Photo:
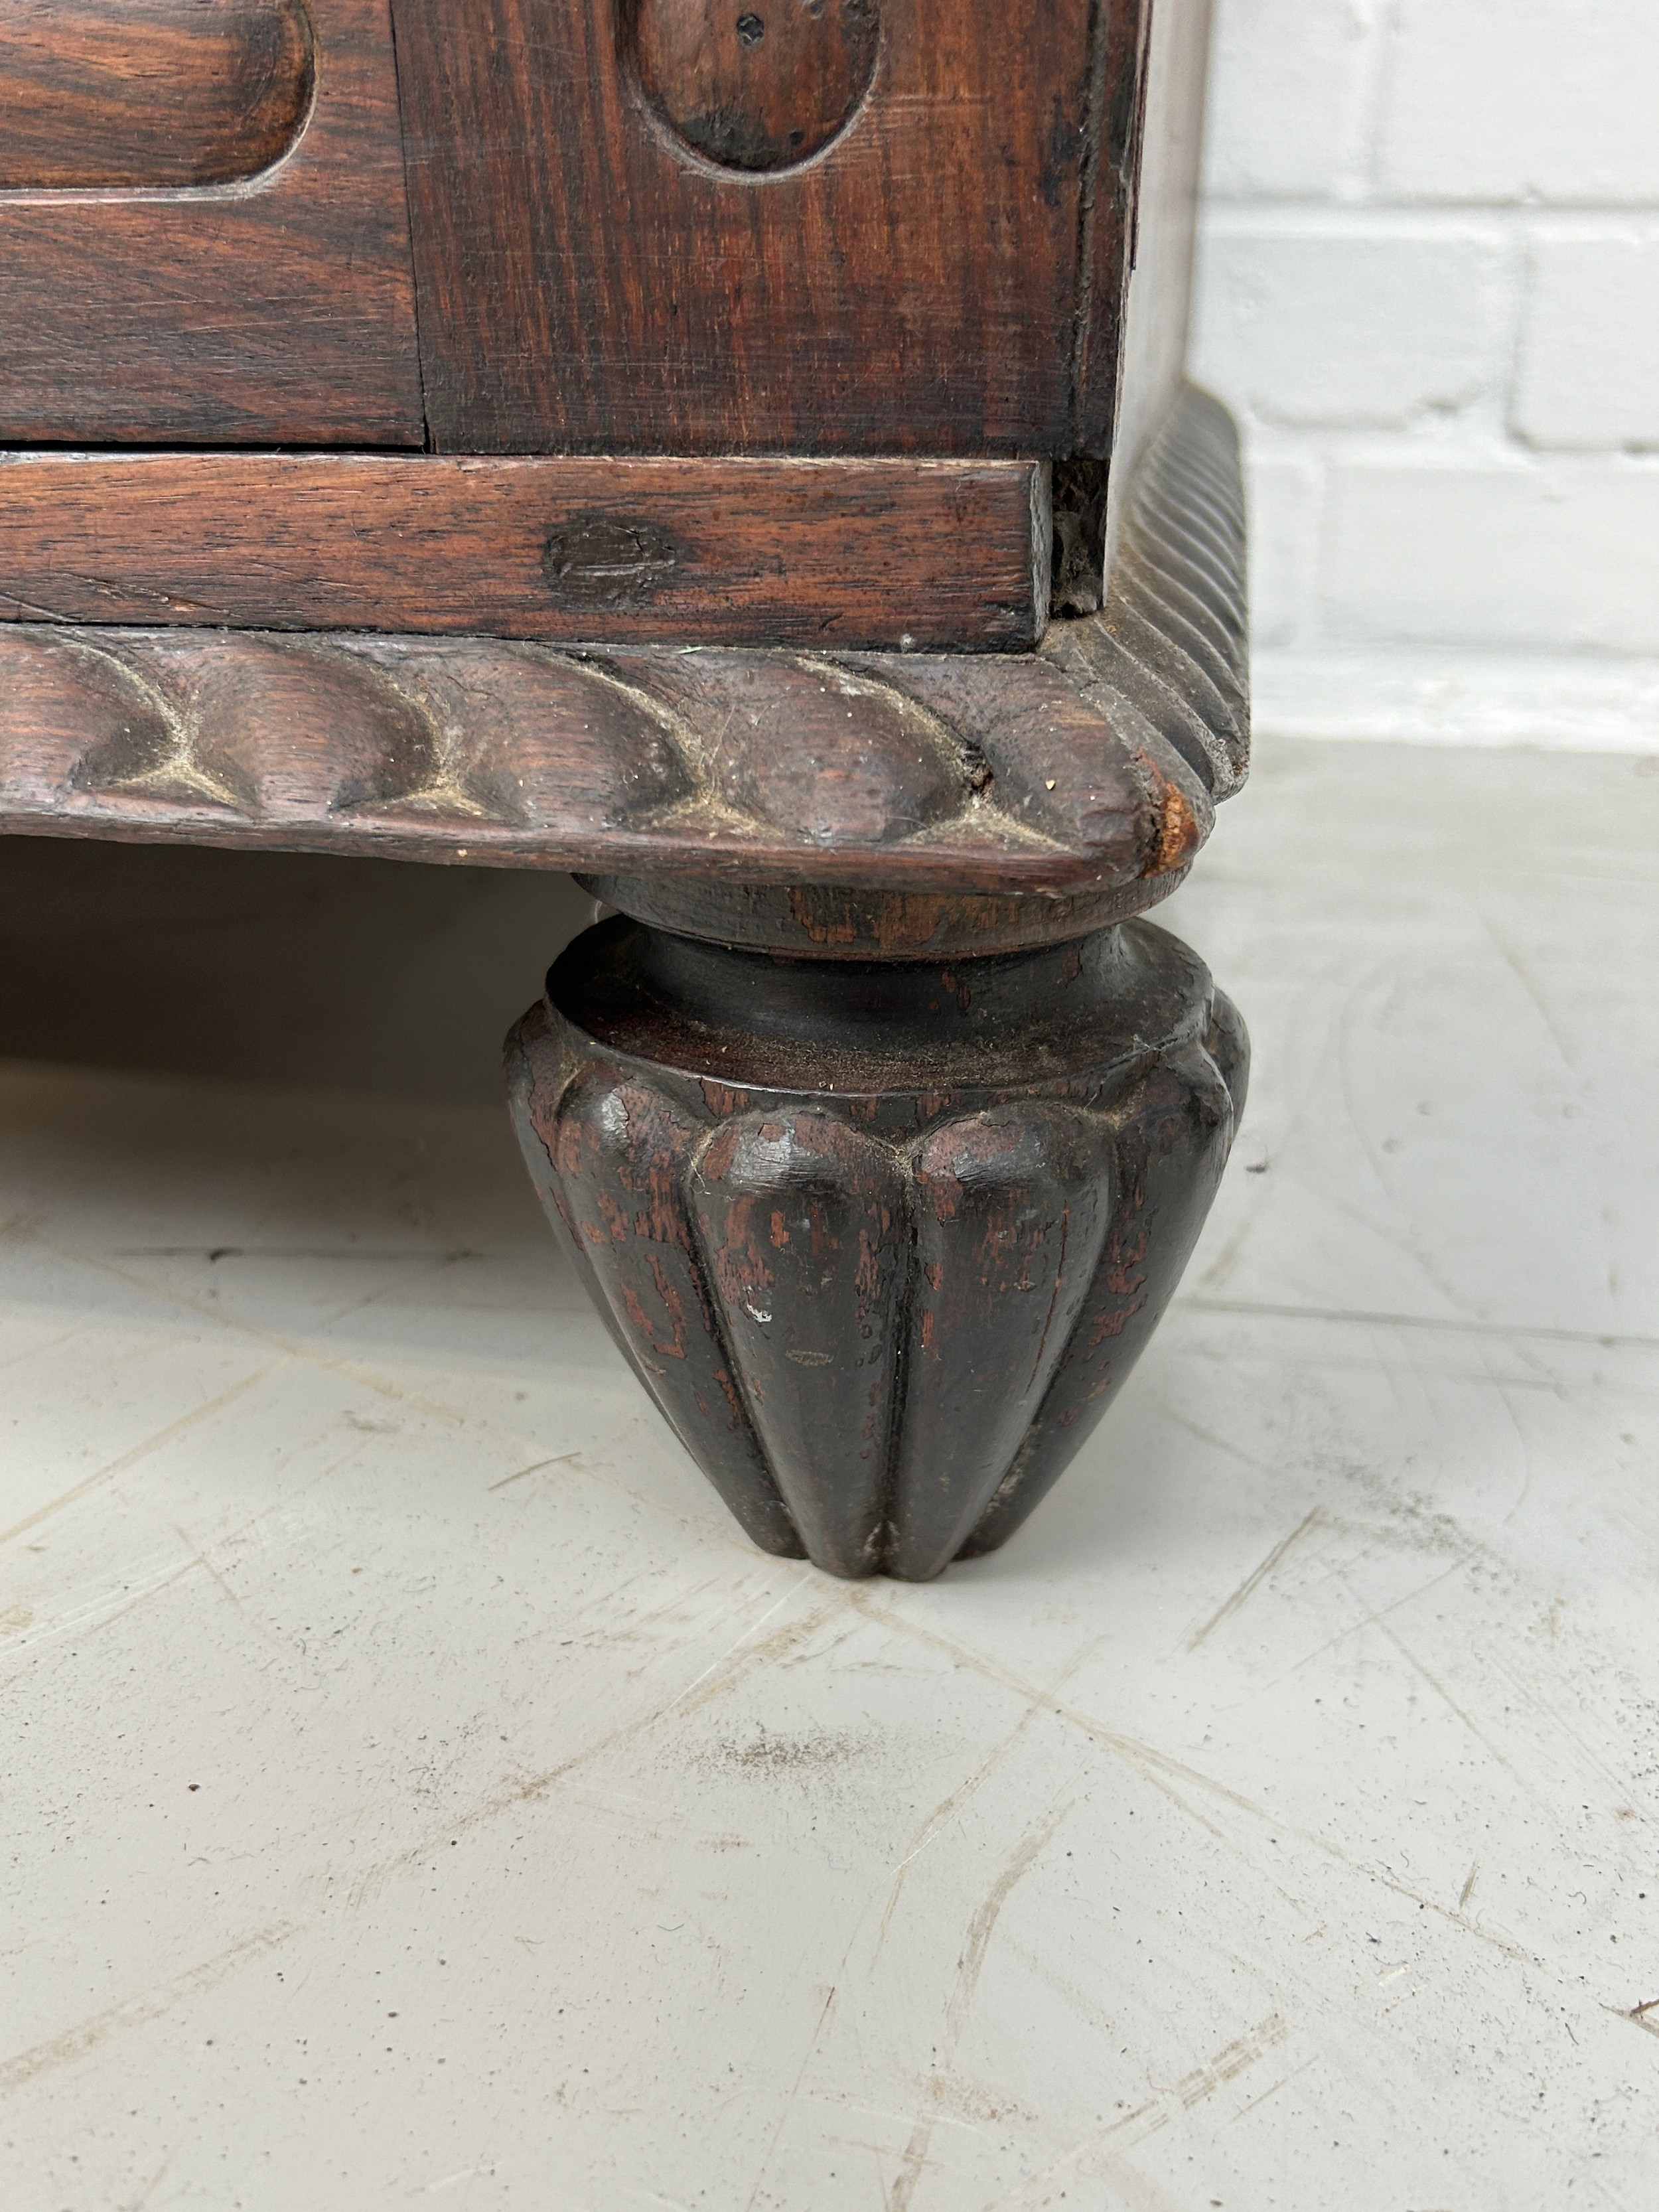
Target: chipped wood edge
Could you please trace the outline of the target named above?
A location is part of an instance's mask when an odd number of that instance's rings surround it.
[[[1188,866],[1249,763],[1243,516],[1236,433],[1219,404],[1185,386],[1139,471],[1102,612],[1054,623],[1033,654],[843,653],[653,645],[586,651],[501,641],[15,624],[0,632],[0,830],[368,854],[438,862],[945,891],[1147,888],[1147,903]]]

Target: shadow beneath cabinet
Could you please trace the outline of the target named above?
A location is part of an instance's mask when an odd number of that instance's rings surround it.
[[[586,922],[592,903],[566,874],[422,866],[386,860],[15,836],[0,839],[0,1058],[167,1073],[307,1089],[386,1092],[465,1102],[501,1100],[501,1040],[539,991],[548,964]]]

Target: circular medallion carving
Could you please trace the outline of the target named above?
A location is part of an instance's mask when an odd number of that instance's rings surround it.
[[[635,69],[644,93],[664,123],[692,149],[721,167],[748,173],[772,173],[804,162],[836,138],[857,112],[873,74],[879,37],[878,0],[633,0],[625,17]]]

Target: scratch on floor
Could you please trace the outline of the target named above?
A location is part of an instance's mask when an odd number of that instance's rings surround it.
[[[47,1354],[58,1352],[81,1336],[90,1333],[88,1322],[82,1318],[53,1335],[26,1342],[18,1350],[7,1352],[0,1359],[0,1374],[10,1368],[44,1358]],[[4,1237],[3,1227],[0,1227],[0,1237]]]
[[[173,2163],[179,2146],[175,2144],[166,2152],[159,2165],[153,2171],[137,2197],[128,2199],[121,2212],[143,2212],[143,2208],[149,2204],[156,2191]]]
[[[348,1899],[350,1909],[360,1909],[388,1878],[507,1810],[538,1802],[564,1779],[618,1744],[689,1710],[684,1690],[663,1705],[653,1705],[546,1770],[509,1780],[482,1802],[429,1832],[423,1838],[360,1873],[350,1887]],[[818,1606],[799,1623],[787,1626],[757,1644],[738,1646],[696,1679],[692,1686],[702,1686],[697,1705],[724,1693],[754,1667],[763,1665],[810,1635],[838,1608],[835,1601]],[[798,1580],[762,1617],[762,1623],[802,1586]]]
[[[422,2185],[405,2193],[410,2196],[438,2193],[462,2182],[483,2175],[493,2175],[496,2168],[492,2160],[467,2168],[461,2169],[432,2182]]]
[[[1491,1929],[1464,1919],[1443,1902],[1411,1887],[1383,1864],[1357,1860],[1331,1838],[1284,1818],[1225,1784],[1152,1745],[1114,1729],[1094,1716],[1054,1697],[987,1655],[939,1634],[872,1598],[863,1585],[848,1585],[845,1599],[892,1630],[944,1652],[960,1666],[990,1680],[1056,1716],[1118,1757],[1189,1818],[1198,1820],[1237,1852],[1243,1849],[1184,1802],[1176,1785],[1185,1784],[1279,1836],[1291,1835],[1328,1859],[1406,1899],[1507,1957],[1545,1972],[1552,1971],[1541,1956]]]
[[[85,1603],[70,1612],[19,1634],[7,1645],[8,1660],[33,1653],[70,1636],[83,1638],[96,1632],[192,1572],[203,1561],[194,1554],[184,1559],[170,1559],[167,1565]]]
[[[942,1799],[916,1832],[910,1846],[894,1869],[892,1883],[876,1938],[875,1953],[879,1954],[903,1890],[910,1866],[941,1831],[946,1823],[983,1785],[1036,1717],[1039,1708],[1029,1705],[975,1771]]]
[[[1072,1808],[1068,1798],[1030,1831],[1007,1860],[972,1917],[958,1963],[957,1980],[946,2008],[947,2033],[952,2052],[966,2025],[990,1940],[1009,1894],[1037,1859]]]
[[[278,1946],[292,1931],[291,1923],[281,1923],[255,1933],[149,1994],[112,2008],[42,2043],[31,2047],[0,2064],[0,2095],[6,2094],[39,2075],[87,2055],[116,2033],[161,2017],[181,2003],[221,1980],[240,1960]]]
[[[463,1428],[474,1425],[473,1418],[460,1409],[427,1397],[354,1362],[331,1356],[314,1345],[283,1334],[222,1310],[210,1301],[198,1299],[175,1286],[160,1285],[137,1273],[115,1267],[111,1261],[86,1254],[55,1255],[89,1267],[147,1294],[161,1303],[179,1308],[230,1333],[242,1335],[356,1384],[448,1427]],[[325,1326],[332,1327],[350,1314],[374,1302],[381,1294],[379,1289],[342,1307],[330,1316]]]
[[[915,1833],[910,1845],[894,1869],[892,1886],[878,1929],[872,1960],[879,1954],[901,1898],[911,1865],[942,1831],[945,1826],[982,1787],[1011,1753],[1017,1742],[1045,1708],[1035,1703],[1027,1705],[1014,1724],[992,1748],[976,1769],[939,1802]],[[1107,1639],[1103,1636],[1079,1648],[1048,1686],[1048,1695],[1054,1697]]]
[[[1659,1335],[1592,1331],[1516,1322],[1413,1315],[1366,1310],[1306,1307],[1255,1301],[1212,1298],[1196,1294],[1172,1300],[1171,1307],[1221,1315],[1352,1326],[1366,1326],[1511,1340],[1540,1340],[1607,1349],[1659,1350]]]
[[[246,1610],[240,1595],[209,1556],[205,1547],[197,1545],[186,1530],[175,1521],[170,1524],[180,1544],[192,1554],[192,1564],[198,1565],[206,1572],[236,1613],[246,1621]],[[267,1635],[267,1640],[286,1651],[289,1647]]]
[[[1086,1990],[1078,1978],[1066,1973],[1042,1946],[1024,1944],[1011,1939],[1010,1949],[1022,1960],[1028,1971],[1065,2000],[1079,2021],[1085,2023],[1097,2034],[1103,2037],[1118,2034],[1123,2023],[1101,2000],[1103,1990]]]
[[[1187,1638],[1185,1649],[1190,1653],[1197,1650],[1213,1631],[1237,1613],[1271,1575],[1296,1543],[1311,1529],[1323,1523],[1324,1510],[1316,1504],[1295,1528],[1279,1541],[1212,1614]]]
[[[1278,2094],[1291,2082],[1318,2063],[1318,2054],[1315,2054],[1256,2096],[1251,2099],[1231,2117],[1231,2124],[1241,2120],[1258,2106]]]
[[[1141,2142],[1212,2097],[1286,2039],[1289,2030],[1276,2011],[1265,2018],[1164,2092],[1074,2147],[1050,2166],[985,2209],[985,2212],[1015,2212],[1018,2207],[1047,2203],[1054,2185],[1068,2173],[1092,2166],[1123,2187],[1118,2160],[1122,2151]]]
[[[814,2102],[827,2106],[842,2106],[854,2113],[888,2122],[909,2122],[914,2115],[902,2109],[873,2104],[852,2092],[823,2088],[814,2092]],[[963,2131],[994,2145],[999,2140],[986,2126],[956,2114],[940,2113],[937,2117],[937,2124]],[[997,2109],[1001,2116],[1014,2111],[1029,2125],[1042,2126],[1041,2118],[1011,2099]],[[884,2147],[865,2143],[862,2147],[872,2150],[878,2155],[884,2155]]]
[[[1577,1060],[1552,1010],[1546,995],[1528,963],[1508,940],[1478,902],[1472,902],[1474,912],[1496,950],[1517,979],[1536,1010],[1565,1067],[1571,1073],[1577,1073]]]
[[[1194,1420],[1188,1414],[1166,1403],[1162,1408],[1164,1415],[1171,1424],[1202,1443],[1257,1473],[1273,1475],[1279,1472],[1276,1463],[1249,1451],[1237,1443]]]
[[[891,2190],[884,2196],[884,2212],[908,2212],[927,2165],[931,2145],[933,2124],[931,2115],[918,2116],[902,2157],[900,2167]]]
[[[1374,1625],[1495,1761],[1510,1775],[1525,1795],[1547,1814],[1553,1809],[1547,1797],[1534,1788],[1500,1747],[1487,1735],[1433,1672],[1385,1620],[1378,1618]]]
[[[799,1647],[840,1609],[837,1600],[819,1604],[797,1622],[786,1625],[757,1644],[750,1641],[768,1620],[800,1590],[801,1583],[793,1580],[787,1589],[735,1642],[674,1698],[664,1710],[663,1717],[672,1711],[684,1716],[721,1695],[757,1665],[781,1658]]]
[[[489,1492],[494,1492],[550,1468],[575,1462],[580,1471],[579,1453],[571,1451],[535,1462],[489,1485]]]
[[[1281,2015],[1273,2012],[1226,2046],[1216,2057],[1184,2076],[1146,2113],[1130,2116],[1105,2132],[1108,2136],[1127,2133],[1132,2141],[1139,2141],[1180,2114],[1202,2103],[1286,2039],[1288,2031]]]
[[[1512,1668],[1494,1656],[1489,1662],[1495,1672],[1511,1686],[1517,1698],[1542,1715],[1569,1741],[1607,1790],[1610,1800],[1615,1806],[1626,1803],[1631,1792],[1632,1777],[1611,1765],[1574,1724],[1547,1697]]]
[[[9,1543],[72,1504],[104,1482],[115,1479],[280,1370],[290,1363],[285,1358],[245,1377],[228,1389],[167,1424],[55,1498],[0,1533],[0,1547]]]
[[[1034,1863],[1072,1808],[1068,1798],[1029,1831],[1006,1860],[970,1920],[958,1958],[956,1978],[945,2009],[945,2026],[923,2106],[915,2118],[893,2185],[886,2197],[886,2212],[908,2212],[927,2165],[938,2119],[937,2106],[970,2014],[988,1947],[1009,1894]]]
[[[790,2115],[798,2101],[805,2077],[833,2012],[837,1990],[833,1984],[828,1990],[817,2022],[775,2127],[766,2154],[757,2170],[756,2180],[747,2203],[746,2212],[754,2212]]]
[[[1448,1565],[1387,1603],[1370,1609],[1296,1660],[1287,1671],[1293,1674],[1311,1665],[1352,1638],[1420,1600],[1449,1577],[1468,1568],[1480,1555],[1480,1547],[1473,1545]],[[1273,1686],[1280,1677],[1274,1677]]]

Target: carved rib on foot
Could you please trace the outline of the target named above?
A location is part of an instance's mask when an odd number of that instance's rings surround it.
[[[578,1269],[649,1389],[758,1543],[844,1573],[924,1577],[1005,1540],[1099,1418],[1158,1320],[1206,1213],[1243,1092],[1244,1033],[1193,955],[1139,917],[1180,884],[1248,759],[1243,520],[1236,437],[1223,409],[1181,381],[1209,0],[825,0],[770,9],[672,0],[29,0],[17,35],[2,291],[12,307],[0,384],[0,830],[577,871],[623,915],[573,945],[510,1047],[515,1109],[528,1162]]]
[[[1249,1048],[1241,1024],[1194,956],[1167,933],[1139,921],[1036,951],[945,964],[779,958],[686,940],[620,919],[586,933],[552,970],[547,996],[508,1041],[509,1091],[524,1154],[550,1218],[624,1354],[749,1534],[763,1547],[843,1574],[932,1577],[956,1557],[994,1549],[1019,1526],[1098,1421],[1156,1325],[1207,1212],[1243,1102]]]
[[[1053,623],[1036,652],[1014,654],[836,654],[659,646],[574,652],[492,640],[0,625],[0,827],[592,870],[594,889],[629,915],[578,940],[510,1046],[514,1110],[531,1170],[576,1267],[645,1384],[756,1541],[842,1573],[926,1577],[1011,1534],[1091,1431],[1153,1329],[1204,1219],[1243,1096],[1244,1032],[1193,955],[1136,916],[1176,886],[1248,760],[1242,524],[1236,441],[1224,411],[1188,387],[1136,472],[1099,614]]]

